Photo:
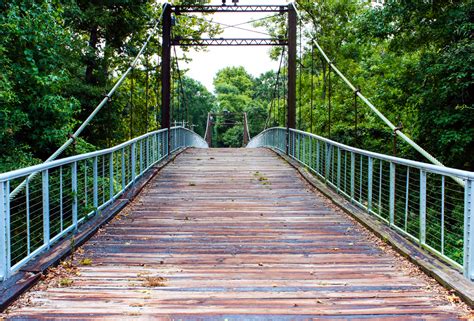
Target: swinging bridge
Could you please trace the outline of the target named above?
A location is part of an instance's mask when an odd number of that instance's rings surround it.
[[[432,164],[361,150],[296,128],[297,37],[298,13],[295,5],[221,6],[174,6],[165,4],[161,15],[135,59],[90,116],[61,148],[42,164],[0,174],[0,276],[2,280],[2,307],[6,307],[19,295],[34,286],[26,295],[28,304],[15,304],[6,317],[13,319],[112,319],[145,318],[168,319],[276,319],[287,320],[315,318],[359,319],[457,319],[460,313],[437,289],[437,283],[421,273],[413,273],[411,264],[389,248],[388,243],[438,281],[472,305],[474,270],[474,173],[445,167],[397,128],[344,76],[315,41],[313,47],[325,58],[334,75],[341,78],[353,92],[355,103],[362,101],[398,136],[427,158]],[[286,111],[278,114],[279,106],[270,109],[265,130],[253,138],[249,136],[247,116],[243,116],[245,148],[209,148],[212,118],[209,114],[205,139],[184,126],[171,126],[171,49],[175,46],[207,46],[212,45],[270,45],[284,47],[279,64],[288,53]],[[162,129],[134,138],[117,146],[90,153],[56,159],[81,133],[136,67],[150,40],[160,30],[162,31],[161,110]],[[172,35],[172,16],[192,12],[271,12],[288,16],[287,38],[183,39]],[[47,275],[63,271],[63,284],[39,280],[43,272],[63,259],[68,259]],[[279,118],[284,119],[285,127],[271,127]]]

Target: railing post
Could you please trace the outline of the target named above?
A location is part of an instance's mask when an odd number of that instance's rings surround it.
[[[109,155],[109,198],[110,200],[113,199],[114,195],[114,155],[112,151]]]
[[[407,167],[406,183],[405,200],[405,207],[404,224],[404,228],[406,232],[408,228],[408,222],[409,202],[409,197],[410,199],[409,193],[410,173],[410,167]],[[442,190],[443,195],[442,202],[444,202],[444,190]],[[444,210],[444,206],[442,203],[441,209],[442,211]],[[443,228],[441,232],[442,234],[443,232]],[[443,218],[443,213],[442,215],[442,220]],[[443,178],[444,180],[444,175]],[[442,236],[443,238],[443,233]]]
[[[300,159],[302,159],[301,152],[301,136],[303,136],[299,133],[298,132],[296,137],[297,145],[297,159],[301,161],[299,162],[303,161]]]
[[[60,220],[60,230],[63,231],[63,168],[62,165],[59,169],[60,184],[59,189],[59,200]],[[29,188],[28,190],[29,185],[29,181],[27,178],[26,183],[26,188],[25,188],[27,200],[26,206],[27,208],[27,215],[28,235],[28,255],[30,252],[30,242],[29,221]]]
[[[139,154],[140,152],[139,161],[139,168],[140,174],[143,173],[143,140],[140,140],[140,145]]]
[[[132,182],[135,182],[136,176],[136,153],[135,151],[136,147],[136,143],[132,143],[131,148],[131,178]]]
[[[93,202],[94,210],[97,214],[98,206],[98,157],[94,157],[93,162]]]
[[[464,264],[464,276],[470,280],[474,280],[474,180],[467,180],[465,183],[465,189],[464,193],[465,197],[464,202]]]
[[[42,170],[42,188],[43,222],[43,237],[44,245],[46,245],[49,249],[50,241],[50,222],[49,199],[49,175],[48,170],[44,170],[43,172]]]
[[[156,151],[157,141],[156,136],[155,134],[151,136],[150,135],[152,144],[151,151],[151,164],[154,164],[156,160]]]
[[[338,193],[340,192],[340,188],[341,170],[341,151],[339,147],[337,149],[337,176],[336,181],[337,191]]]
[[[303,163],[304,165],[308,164],[306,162],[306,135],[303,135]]]
[[[326,141],[325,146],[325,174],[324,176],[326,184],[329,178],[330,165],[329,161],[330,157],[330,146]]]
[[[351,169],[350,180],[350,193],[351,201],[355,201],[354,200],[355,193],[354,195],[355,187],[355,156],[354,152],[351,152],[351,166],[350,171]]]
[[[382,201],[381,203],[382,197],[382,190],[383,172],[383,161],[381,160],[379,160],[379,183],[378,202],[378,213],[380,217],[382,213]]]
[[[121,159],[121,169],[122,187],[122,191],[125,190],[126,183],[125,170],[125,148],[126,147],[122,148]]]
[[[10,196],[9,198],[10,192],[9,181],[0,182],[0,280],[4,280],[8,278],[10,274],[11,260],[10,241],[10,203],[9,205]]]
[[[389,191],[389,220],[390,226],[394,226],[395,206],[395,173],[396,167],[395,163],[391,162],[390,165],[390,170]]]
[[[368,192],[367,209],[369,213],[372,209],[372,204],[373,184],[373,159],[372,157],[368,157]]]
[[[444,249],[445,245],[445,177],[443,174],[441,177],[441,254],[444,255],[445,253]],[[408,194],[407,192],[407,196],[408,198]]]
[[[420,210],[419,216],[420,214],[419,231],[419,239],[421,244],[425,244],[426,242],[426,192],[427,194],[426,187],[426,171],[422,170],[420,170]]]
[[[157,152],[157,156],[156,160],[160,160],[161,158],[161,134],[159,133],[157,133],[156,136],[157,147],[156,152]]]
[[[72,193],[73,198],[72,203],[72,223],[75,229],[77,229],[78,217],[78,208],[77,177],[77,162],[72,163],[72,175],[71,179]]]
[[[31,252],[31,234],[30,229],[31,231],[30,210],[30,206],[29,187],[29,183],[30,179],[28,176],[26,179],[25,189],[26,203],[26,217],[27,239],[27,254],[29,255]],[[62,206],[61,207],[61,232],[63,229],[63,225]],[[61,192],[60,202],[61,206],[63,202],[62,197],[62,185],[61,187]],[[61,177],[61,186],[62,184],[62,175]],[[1,214],[1,209],[0,212]]]
[[[145,143],[145,148],[146,152],[145,153],[146,155],[145,168],[148,168],[150,165],[150,148],[149,139],[147,136]]]
[[[320,143],[319,138],[316,142],[316,171],[319,175],[320,171]]]
[[[159,141],[158,134],[155,134],[153,135],[155,143],[154,154],[154,159],[153,163],[156,163],[159,159]]]
[[[295,159],[296,157],[296,134],[295,132],[291,132],[291,134],[292,140],[291,138],[292,144],[292,155]]]

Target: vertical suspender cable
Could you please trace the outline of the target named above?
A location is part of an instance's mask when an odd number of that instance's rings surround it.
[[[278,77],[277,79],[277,101],[276,118],[277,124],[279,127],[280,121],[280,85]]]
[[[276,81],[274,85],[274,88],[272,96],[271,103],[270,111],[268,119],[270,124],[274,124],[271,121],[272,112],[274,107],[274,100],[277,96],[278,98],[278,107],[276,111],[273,116],[275,122],[276,119],[278,122],[278,118],[279,98],[279,81],[281,70],[283,58],[285,50],[285,47],[283,47],[282,54],[281,52],[279,66],[276,77]],[[266,121],[265,128],[266,129],[267,127],[267,123]],[[274,125],[269,125],[272,126]]]
[[[170,58],[171,62],[170,73],[171,73],[170,90],[171,95],[170,102],[170,127],[173,127],[173,120],[176,121],[175,116],[175,110],[174,87],[174,74],[173,65],[172,60],[173,62],[172,53]]]
[[[299,117],[298,124],[298,128],[303,131],[302,120],[302,74],[303,70],[302,68],[303,64],[302,59],[302,29],[301,18],[299,21],[299,89],[298,106],[299,110],[298,117]]]
[[[183,81],[181,76],[181,72],[179,66],[178,58],[176,50],[176,49],[175,45],[173,48],[176,59],[176,65],[178,80],[178,96],[179,98],[179,93],[180,91],[182,96],[181,99],[181,105],[185,104],[184,105],[184,109],[182,105],[181,111],[182,115],[181,114],[181,119],[183,122],[186,118],[186,121],[189,125],[189,117],[188,104],[186,103],[186,99],[183,85]]]
[[[354,121],[355,121],[354,128],[354,132],[355,144],[357,148],[358,146],[358,141],[359,143],[358,135],[359,137],[358,130],[358,110],[357,99],[357,95],[358,94],[354,93],[354,109],[355,117]]]
[[[113,101],[111,98],[107,107],[108,121],[111,122],[112,118],[113,105]],[[111,146],[111,132],[110,130],[111,126],[109,125],[106,126],[107,134],[107,147],[110,148]]]
[[[181,99],[180,95],[179,84],[179,78],[177,74],[178,73],[177,64],[177,57],[175,53],[175,74],[174,81],[176,82],[175,85],[175,93],[177,101],[177,121],[180,122],[182,121]]]
[[[159,129],[160,124],[159,109],[159,102],[161,98],[160,95],[161,91],[160,86],[160,82],[158,81],[159,77],[159,73],[157,72],[155,72],[155,80],[154,80],[156,84],[155,91],[154,111],[154,117],[155,121],[156,129]]]
[[[313,111],[314,105],[313,107],[314,88],[314,46],[312,43],[311,50],[311,84],[310,103],[310,131],[312,134],[313,130]]]
[[[130,123],[129,124],[129,136],[131,140],[133,137],[133,111],[134,113],[133,106],[133,101],[134,83],[134,70],[133,68],[131,74],[130,93],[130,102],[129,113],[130,111],[129,119]]]
[[[145,68],[146,72],[146,76],[145,83],[146,81],[145,88],[145,101],[146,115],[146,119],[145,126],[146,126],[145,130],[146,134],[149,130],[149,62],[148,51],[145,56],[146,57]]]
[[[283,85],[283,99],[284,99],[282,107],[283,109],[283,117],[282,121],[283,127],[286,123],[287,117],[286,109],[288,108],[287,103],[287,86],[285,85]],[[285,66],[284,70],[286,70],[286,74],[285,75],[286,77],[284,83],[287,84],[288,82],[288,57],[286,61],[285,59]]]
[[[331,107],[332,109],[331,102],[332,89],[331,78],[331,70],[329,67],[328,72],[328,137],[331,138]]]

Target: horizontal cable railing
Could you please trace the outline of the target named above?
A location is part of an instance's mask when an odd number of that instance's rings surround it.
[[[70,232],[75,231],[80,223],[99,213],[119,196],[150,168],[170,154],[184,147],[192,147],[207,148],[207,143],[197,134],[183,127],[170,128],[170,137],[168,137],[168,129],[154,131],[111,148],[57,160],[5,173],[0,174],[0,280],[7,278],[38,254],[47,249],[55,242]],[[11,193],[18,185],[23,183],[26,178],[25,186],[18,194]],[[34,172],[40,175],[31,176]]]
[[[247,148],[268,147],[284,153],[304,165],[331,188],[371,214],[376,216],[395,230],[463,271],[466,278],[474,280],[474,173],[390,156],[371,152],[344,145],[316,135],[297,130],[282,128],[269,128],[251,140]],[[464,181],[463,187],[457,182]]]

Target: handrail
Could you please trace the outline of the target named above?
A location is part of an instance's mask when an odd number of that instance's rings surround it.
[[[27,167],[2,173],[0,173],[0,182],[13,179],[24,176],[29,174],[38,172],[71,163],[94,157],[105,155],[118,150],[151,136],[167,131],[167,129],[161,129],[159,130],[153,131],[142,135],[127,141],[115,146],[97,151],[76,155],[56,160]],[[201,137],[190,130],[186,128],[177,126],[170,129],[179,129],[187,131],[194,134],[198,137],[202,139],[203,146],[199,146],[202,147],[207,146],[207,144]]]
[[[381,159],[386,161],[408,166],[415,167],[419,169],[429,170],[440,174],[459,177],[459,178],[474,179],[474,172],[447,167],[438,165],[421,162],[388,155],[369,151],[361,149],[340,143],[315,134],[295,129],[290,129],[291,132],[304,134],[315,138],[319,140],[348,151],[358,153],[367,156]],[[247,146],[249,148],[254,148],[259,138],[265,134],[265,132],[277,129],[287,130],[286,128],[280,127],[273,127],[265,130],[260,133],[251,140]]]
[[[354,204],[380,219],[396,231],[456,267],[463,270],[466,278],[474,281],[474,172],[445,167],[372,152],[345,145],[317,135],[294,129],[275,127],[263,131],[249,142],[247,148],[268,147],[286,154],[302,164],[331,188]],[[452,179],[462,181],[464,186],[454,183]]]
[[[208,148],[207,143],[196,133],[183,127],[174,127],[170,129],[162,129],[148,133],[107,149],[69,157],[0,174],[0,280],[7,278],[35,256],[49,248],[52,244],[69,233],[77,230],[78,225],[107,206],[134,184],[139,177],[143,175],[157,163],[180,148],[191,147]],[[15,195],[10,195],[10,189],[20,182],[25,187]],[[37,179],[31,178],[34,173],[42,174]]]

